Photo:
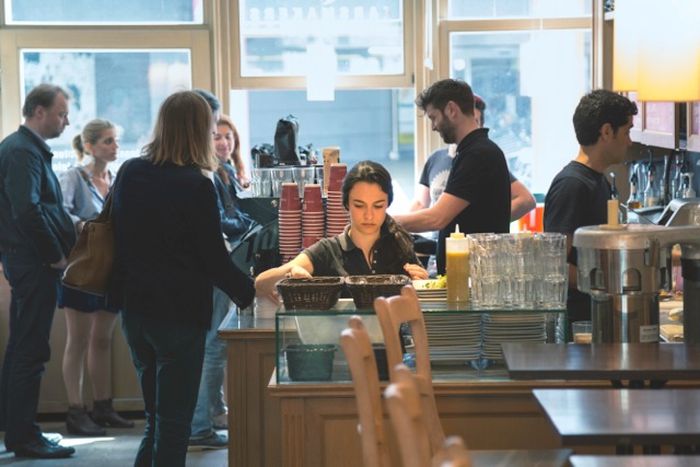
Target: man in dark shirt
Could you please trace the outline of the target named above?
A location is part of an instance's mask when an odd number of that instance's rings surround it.
[[[488,129],[481,128],[474,114],[474,98],[470,85],[460,80],[445,79],[435,83],[421,93],[416,102],[432,122],[432,129],[439,132],[446,144],[458,143],[457,150],[444,191],[434,205],[411,213],[394,216],[396,220],[412,233],[439,230],[437,250],[437,273],[445,273],[445,238],[459,225],[462,232],[470,233],[487,232],[504,233],[509,231],[510,217],[510,178],[504,154],[498,146],[488,138]]]
[[[74,448],[61,446],[43,436],[39,427],[35,422],[42,372],[50,356],[49,337],[54,313],[61,270],[66,267],[66,259],[75,241],[75,233],[72,220],[64,210],[61,190],[51,165],[52,153],[45,141],[59,136],[68,124],[68,94],[57,86],[42,84],[33,89],[27,96],[23,109],[25,123],[0,143],[0,245],[4,273],[11,287],[9,338],[5,354],[0,382],[0,427],[5,429],[5,447],[19,457],[58,458],[71,456],[74,452]]]
[[[553,180],[545,199],[544,224],[544,231],[563,233],[567,235],[567,258],[569,265],[569,288],[567,302],[568,322],[590,319],[590,297],[576,289],[576,250],[572,247],[573,231],[582,226],[603,224],[607,223],[607,200],[610,199],[611,188],[603,173],[609,165],[622,162],[631,143],[629,136],[633,117],[637,112],[636,105],[623,96],[604,90],[596,90],[583,97],[576,108],[573,118],[575,133],[580,146],[578,154]]]

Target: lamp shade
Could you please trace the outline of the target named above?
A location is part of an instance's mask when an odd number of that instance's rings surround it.
[[[645,32],[639,39],[637,78],[638,98],[643,101],[669,101],[682,102],[700,100],[700,27],[696,24],[700,18],[700,2],[696,0],[667,0],[655,8],[652,14],[647,14],[639,28]]]
[[[613,91],[633,91],[637,89],[638,81],[637,77],[640,40],[640,36],[642,32],[640,23],[644,17],[644,9],[641,5],[647,2],[636,2],[632,0],[615,0],[615,15],[613,41]]]

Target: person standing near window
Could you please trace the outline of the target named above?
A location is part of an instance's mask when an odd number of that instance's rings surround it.
[[[204,98],[192,90],[172,94],[161,105],[155,126],[153,140],[143,148],[143,156],[125,162],[114,183],[112,213],[115,230],[115,263],[110,296],[122,310],[122,325],[140,381],[145,404],[146,420],[145,432],[135,462],[137,466],[184,466],[201,376],[207,332],[211,326],[213,309],[212,294],[214,285],[222,290],[240,307],[247,307],[255,297],[252,280],[235,266],[230,259],[223,239],[213,176],[217,163],[213,150],[212,134],[215,124],[211,110]]]
[[[437,249],[437,272],[442,275],[445,271],[445,239],[459,225],[461,231],[468,233],[488,232],[505,233],[509,232],[511,199],[509,173],[504,154],[498,146],[488,138],[488,129],[480,127],[480,122],[476,119],[473,93],[469,85],[461,80],[445,79],[435,83],[422,92],[416,100],[417,105],[422,109],[431,121],[433,130],[439,132],[446,144],[457,144],[457,152],[452,164],[444,191],[432,206],[409,213],[396,215],[395,219],[410,232],[422,232],[439,230]]]
[[[4,273],[11,289],[9,336],[0,379],[0,429],[5,431],[4,442],[7,450],[15,453],[16,457],[59,458],[69,457],[75,452],[74,448],[62,446],[44,436],[35,421],[44,366],[50,357],[49,337],[56,305],[60,274],[66,265],[66,259],[76,239],[73,223],[64,209],[60,185],[51,165],[53,155],[46,141],[60,136],[68,123],[68,93],[56,85],[41,84],[28,93],[22,111],[25,120],[23,125],[0,143],[0,248]]]
[[[105,436],[104,426],[126,428],[133,427],[134,423],[119,416],[112,407],[111,388],[111,354],[112,338],[118,310],[106,306],[104,297],[75,290],[64,285],[60,288],[58,304],[65,312],[67,335],[62,367],[69,405],[66,422],[67,431],[72,434],[86,436]],[[108,120],[94,119],[86,124],[81,134],[74,136],[73,145],[79,164],[63,173],[60,178],[65,208],[76,226],[76,231],[80,233],[86,221],[93,219],[101,212],[112,182],[112,174],[107,165],[116,160],[118,148],[116,129]],[[86,355],[88,370],[92,384],[93,404],[92,418],[88,413],[83,398],[84,363]],[[90,157],[90,162],[81,166],[86,154]]]

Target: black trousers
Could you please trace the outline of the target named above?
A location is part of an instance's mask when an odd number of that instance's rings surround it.
[[[146,419],[145,432],[134,465],[138,467],[154,466],[173,467],[184,467],[191,430],[191,424],[198,395],[205,348],[206,328],[145,316],[138,313],[122,311],[122,326],[141,385],[145,405]]]
[[[41,435],[40,427],[35,423],[40,390],[40,385],[46,362],[50,359],[49,339],[56,303],[60,272],[41,263],[33,251],[3,251],[2,262],[5,276],[10,284],[11,292],[9,335],[0,378],[0,426],[5,428],[5,447],[11,451]]]

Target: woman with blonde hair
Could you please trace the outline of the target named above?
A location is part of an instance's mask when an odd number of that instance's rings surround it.
[[[85,293],[62,285],[59,293],[58,306],[64,309],[67,329],[67,336],[62,365],[63,377],[69,404],[66,423],[69,434],[88,436],[101,436],[105,434],[104,426],[127,428],[135,424],[118,415],[112,407],[111,390],[111,355],[112,337],[118,310],[107,306],[104,297]],[[73,146],[79,163],[62,174],[60,179],[65,209],[72,219],[79,233],[86,221],[96,217],[101,211],[112,182],[112,175],[107,166],[117,159],[118,144],[115,126],[107,120],[95,119],[87,123],[80,134],[73,139]],[[92,383],[93,405],[92,417],[88,414],[83,397],[83,381],[86,356],[88,371]]]
[[[112,215],[115,228],[115,261],[111,297],[122,306],[122,325],[140,381],[145,402],[146,422],[145,432],[135,462],[137,466],[184,466],[192,419],[200,381],[206,335],[211,323],[213,286],[223,290],[238,306],[245,307],[252,302],[254,291],[251,279],[236,268],[229,258],[223,239],[215,189],[211,177],[217,165],[212,146],[213,117],[207,102],[195,92],[183,91],[171,95],[162,104],[155,127],[153,140],[144,148],[142,157],[128,161],[120,171],[114,185]]]

